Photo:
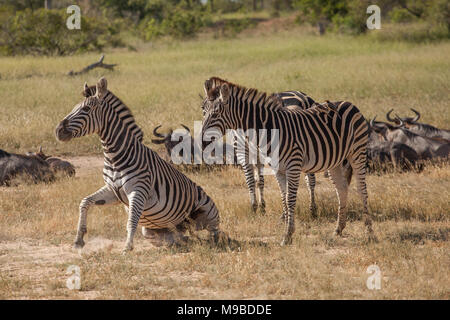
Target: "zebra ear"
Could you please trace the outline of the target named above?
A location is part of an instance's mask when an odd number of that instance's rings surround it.
[[[87,82],[85,82],[84,85],[84,89],[82,90],[87,91],[89,88]]]
[[[220,99],[225,102],[227,101],[230,93],[230,89],[227,83],[225,83],[221,85],[220,90]]]
[[[102,98],[106,95],[107,87],[107,80],[103,77],[99,79],[97,83],[96,88],[98,98]]]

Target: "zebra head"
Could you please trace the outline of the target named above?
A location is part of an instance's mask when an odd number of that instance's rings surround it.
[[[230,103],[231,97],[230,95],[231,91],[228,84],[224,83],[217,87],[207,90],[208,79],[205,84],[205,90],[207,94],[202,106],[203,112],[202,137],[205,138],[205,134],[209,136],[208,130],[212,130],[217,131],[224,135],[226,130],[233,128],[231,124]]]
[[[97,82],[95,94],[92,94],[91,90],[85,82],[84,88],[84,92],[89,92],[89,94],[85,94],[85,98],[82,102],[77,104],[69,114],[60,122],[55,131],[56,137],[59,141],[65,142],[75,138],[95,133],[99,133],[99,129],[103,127],[102,123],[101,123],[106,110],[103,110],[105,107],[104,99],[107,93],[107,80],[103,77]]]

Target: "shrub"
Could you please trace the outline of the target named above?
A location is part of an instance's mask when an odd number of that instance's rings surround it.
[[[411,22],[417,19],[417,17],[416,17],[404,8],[393,8],[389,13],[389,17],[392,22],[399,23]]]
[[[229,19],[225,21],[224,30],[225,35],[234,36],[246,29],[248,28],[256,25],[256,22],[249,18],[245,18],[241,19]]]
[[[66,21],[69,16],[65,10],[50,10],[40,9],[33,11],[27,9],[23,11],[18,11],[14,13],[8,9],[0,10],[0,53],[7,55],[27,54],[50,55],[65,55],[88,51],[99,51],[105,46],[122,46],[123,44],[119,37],[119,25],[104,18],[92,18],[81,16],[81,30],[69,30],[66,25]]]
[[[206,24],[205,17],[202,11],[198,10],[186,10],[179,6],[178,5],[163,21],[161,26],[165,34],[170,35],[176,38],[180,38],[189,37],[193,35],[202,27]]]
[[[166,6],[162,16],[148,15],[139,25],[139,34],[143,39],[148,41],[166,35],[171,36],[178,39],[182,38],[191,37],[197,33],[200,29],[210,23],[210,17],[204,6],[188,6],[186,3],[182,2],[175,6]]]

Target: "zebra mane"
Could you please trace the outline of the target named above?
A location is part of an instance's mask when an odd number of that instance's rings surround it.
[[[125,120],[123,119],[128,119],[129,123],[131,118],[131,123],[134,127],[133,130],[135,135],[137,139],[141,142],[143,141],[144,134],[141,128],[137,124],[133,115],[130,109],[115,95],[111,91],[107,90],[106,99],[110,95],[114,99],[115,97],[119,103],[114,106],[110,106],[114,108],[120,119]],[[92,86],[89,86],[87,89],[83,90],[82,94],[85,98],[96,95],[96,85]]]
[[[254,88],[249,88],[229,82],[229,81],[217,77],[213,77],[209,79],[212,86],[208,93],[208,97],[217,97],[219,93],[220,87],[222,84],[226,84],[229,86],[231,94],[238,98],[242,101],[251,103],[258,102],[258,106],[268,105],[268,103],[273,110],[280,108],[284,105],[280,96],[276,94],[267,94],[267,93]]]

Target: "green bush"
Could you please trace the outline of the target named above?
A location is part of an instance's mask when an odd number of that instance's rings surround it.
[[[146,19],[142,22],[141,23],[139,27],[141,36],[144,40],[149,41],[153,40],[163,35],[164,33],[159,23],[153,18],[148,18],[150,19]]]
[[[150,15],[143,20],[139,25],[138,29],[140,35],[143,39],[148,41],[165,35],[180,39],[194,36],[201,28],[209,24],[211,19],[208,13],[203,6],[189,6],[184,2],[182,2],[176,6],[168,6],[165,8],[163,16],[154,17],[153,15]]]
[[[192,36],[202,27],[206,24],[205,17],[202,11],[198,10],[186,10],[180,7],[176,7],[163,21],[161,25],[162,29],[165,34],[172,36],[176,38],[183,38]]]
[[[224,29],[224,34],[230,36],[234,36],[246,29],[248,28],[256,25],[256,22],[249,18],[245,18],[241,19],[231,19],[225,20]]]
[[[389,17],[391,22],[400,23],[411,22],[418,19],[416,17],[404,8],[393,8],[389,13]]]
[[[122,46],[123,44],[119,36],[120,27],[115,23],[107,19],[98,17],[94,19],[81,15],[81,30],[69,30],[66,25],[66,20],[70,15],[64,10],[50,10],[40,9],[32,11],[29,9],[22,11],[13,12],[5,8],[0,11],[0,54],[9,55],[27,54],[50,55],[67,55],[75,53],[90,51],[99,51],[106,46]]]

